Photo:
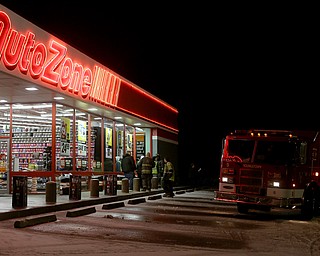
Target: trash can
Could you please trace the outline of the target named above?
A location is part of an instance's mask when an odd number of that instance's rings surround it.
[[[99,197],[99,180],[97,179],[91,179],[90,182],[90,197]]]
[[[72,200],[81,200],[81,176],[76,176],[70,175],[70,180],[69,195],[69,199]]]
[[[56,187],[56,182],[52,181],[48,181],[46,184],[46,203],[56,203],[56,196],[57,192]]]
[[[27,194],[28,188],[27,183],[28,185],[28,180],[27,176],[13,176],[13,184],[12,203],[12,207],[15,208],[22,208],[27,207]]]
[[[109,175],[105,175],[105,190],[104,194],[107,195],[117,195],[117,175],[111,174],[107,174]]]
[[[133,181],[133,190],[136,191],[140,191],[140,178],[134,178]]]
[[[123,178],[122,181],[122,192],[127,193],[129,193],[129,182],[128,178]]]
[[[158,177],[154,176],[153,178],[152,176],[151,185],[151,189],[158,189]]]

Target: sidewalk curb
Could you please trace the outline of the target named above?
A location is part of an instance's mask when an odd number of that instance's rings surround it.
[[[82,209],[80,210],[68,211],[66,215],[66,217],[76,217],[85,215],[89,214],[94,213],[96,212],[96,208],[95,207],[91,207],[89,208]]]
[[[161,199],[162,197],[162,195],[153,195],[155,196],[150,196],[149,195],[148,200],[152,200]]]
[[[146,202],[146,199],[144,198],[135,198],[137,199],[132,199],[128,201],[128,204],[137,204]]]
[[[34,215],[45,214],[50,212],[63,211],[78,208],[96,205],[101,204],[121,201],[139,197],[141,197],[163,193],[162,189],[157,190],[149,192],[140,192],[132,193],[117,195],[112,195],[104,197],[96,198],[89,198],[78,200],[71,201],[60,203],[59,202],[55,203],[45,203],[45,194],[43,200],[44,200],[43,205],[30,208],[21,208],[11,209],[6,212],[0,212],[0,221],[5,220],[25,217]]]
[[[32,226],[45,223],[52,222],[56,221],[57,219],[56,215],[47,215],[49,216],[45,216],[33,218],[28,218],[24,220],[15,221],[14,223],[14,227],[17,228],[22,228],[30,226]]]
[[[125,203],[123,202],[116,202],[112,203],[104,204],[102,207],[102,209],[108,210],[109,209],[114,209],[120,207],[124,207],[125,205]]]
[[[163,189],[159,189],[154,191],[148,192],[137,192],[125,194],[117,195],[109,195],[105,197],[95,198],[89,198],[78,200],[64,202],[48,203],[45,202],[45,194],[43,198],[42,197],[43,202],[38,203],[41,205],[28,208],[10,209],[5,212],[0,212],[0,221],[5,220],[25,217],[35,215],[39,215],[48,213],[53,212],[70,210],[72,209],[86,207],[101,204],[116,202],[149,196],[151,200],[161,197],[161,195],[158,195],[163,193]],[[187,189],[188,187],[181,186],[183,187],[175,187],[174,190],[178,191]],[[131,201],[134,203],[139,202],[139,198],[137,201]],[[150,197],[155,196],[154,199]]]

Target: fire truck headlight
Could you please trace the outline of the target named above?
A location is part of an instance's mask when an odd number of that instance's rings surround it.
[[[273,186],[276,187],[280,187],[280,183],[276,181],[274,183],[273,181]]]
[[[229,177],[222,177],[222,182],[226,183],[230,183],[229,184],[234,182],[233,178]]]

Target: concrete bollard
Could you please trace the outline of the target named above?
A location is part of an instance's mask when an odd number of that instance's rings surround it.
[[[46,181],[46,203],[56,203],[56,197],[57,193],[56,186],[56,182],[52,181],[48,181],[47,183]]]
[[[133,191],[138,191],[139,193],[140,189],[140,178],[134,178],[133,181]]]
[[[99,180],[97,179],[91,179],[90,182],[90,197],[99,197]]]
[[[59,177],[58,177],[55,182],[56,184],[56,194],[59,195],[60,193],[60,181]]]
[[[127,178],[123,178],[122,181],[122,192],[127,193],[129,193],[129,180]]]
[[[36,191],[37,193],[37,178],[35,177],[33,177],[32,180],[31,192],[35,193]]]
[[[158,188],[163,188],[163,177],[160,177],[158,180]]]
[[[154,176],[153,178],[152,176],[151,183],[151,188],[154,189],[158,189],[158,178]]]

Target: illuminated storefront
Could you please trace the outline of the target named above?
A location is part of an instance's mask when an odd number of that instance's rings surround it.
[[[148,151],[152,154],[168,154],[178,168],[178,110],[99,63],[14,13],[0,4],[0,154],[0,190],[11,193],[12,176],[27,175],[36,185],[32,187],[34,192],[42,189],[46,181],[53,181],[65,174],[81,175],[87,181],[93,176],[117,172],[116,163],[127,151],[131,151],[137,160]]]

